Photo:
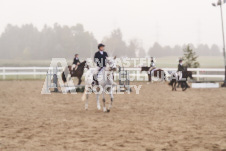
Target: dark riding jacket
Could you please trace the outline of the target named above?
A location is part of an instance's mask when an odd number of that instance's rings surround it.
[[[74,58],[73,64],[77,65],[77,63],[81,63],[80,62],[79,58]]]
[[[150,68],[151,67],[155,67],[155,64],[153,60],[151,60]]]
[[[94,57],[94,61],[97,65],[99,67],[106,67],[106,59],[108,56],[107,52],[103,51],[103,54],[99,53],[101,52],[100,51],[96,52]]]
[[[178,64],[178,71],[185,71],[184,66],[180,64]]]

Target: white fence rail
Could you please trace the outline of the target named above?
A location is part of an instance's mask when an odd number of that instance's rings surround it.
[[[51,70],[54,68],[50,67],[0,67],[0,77],[1,75],[3,80],[6,79],[6,76],[10,76],[29,75],[33,76],[34,79],[36,79],[36,77],[42,75],[46,75],[46,74],[49,69]],[[196,80],[200,80],[200,78],[217,78],[223,80],[224,78],[224,68],[190,68],[187,70],[195,72],[196,73],[192,76],[198,79]],[[140,72],[141,68],[125,68],[125,70],[127,70],[135,72]],[[175,68],[161,68],[164,70],[170,72],[178,70]],[[58,71],[62,71],[62,67],[58,67]],[[145,72],[141,73],[144,75],[147,73]],[[129,75],[134,75],[133,73]]]

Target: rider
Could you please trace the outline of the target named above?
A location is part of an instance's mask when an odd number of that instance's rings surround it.
[[[183,64],[183,60],[181,59],[179,59],[178,70],[177,70],[179,77],[180,80],[182,77],[182,72],[185,71]]]
[[[183,65],[183,61],[181,58],[179,61],[178,68],[177,72],[179,77],[179,81],[181,79],[183,75],[182,72],[187,70],[185,68]],[[185,83],[188,88],[190,88],[190,87],[187,83],[186,81]],[[177,87],[181,86],[180,85],[179,82]]]
[[[80,61],[78,57],[80,56],[77,54],[75,54],[75,58],[74,58],[72,67],[72,71],[75,71],[80,63]]]
[[[150,74],[152,70],[156,68],[154,61],[154,59],[155,58],[151,57],[151,64],[150,65],[149,72]]]
[[[98,50],[95,54],[94,57],[94,61],[97,65],[98,69],[98,71],[96,75],[94,75],[93,80],[94,80],[93,85],[96,83],[98,86],[98,83],[97,78],[100,71],[105,67],[106,67],[106,59],[108,56],[107,52],[103,51],[105,50],[105,45],[101,43],[101,44],[98,45]]]
[[[185,71],[185,69],[183,65],[183,60],[181,58],[179,61],[178,68],[178,72],[183,71]]]

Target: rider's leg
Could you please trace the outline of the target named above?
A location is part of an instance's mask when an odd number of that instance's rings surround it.
[[[79,65],[75,65],[74,70],[77,70],[78,66]]]
[[[72,75],[76,66],[75,64],[72,64],[71,69],[71,73]]]
[[[73,70],[74,69],[76,65],[74,64],[72,64],[72,69],[70,70]]]
[[[94,74],[93,76],[93,80],[92,85],[99,85],[98,79],[98,75],[103,68],[104,67],[99,67],[97,70],[97,74]]]
[[[150,67],[148,71],[149,74],[151,74],[151,72],[153,68],[154,67]]]

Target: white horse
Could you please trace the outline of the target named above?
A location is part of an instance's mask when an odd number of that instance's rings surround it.
[[[116,60],[115,62],[116,57],[112,58],[111,57],[107,57],[106,59],[107,67],[102,68],[101,71],[99,71],[97,78],[99,85],[92,86],[93,78],[93,76],[97,70],[93,71],[90,70],[86,72],[85,81],[85,90],[82,97],[82,100],[85,100],[85,96],[86,94],[86,98],[85,109],[88,110],[88,95],[93,92],[92,91],[96,94],[97,98],[97,109],[100,110],[101,108],[99,100],[100,95],[104,96],[103,97],[103,111],[106,112],[110,112],[111,106],[112,108],[113,98],[113,88],[116,84],[114,83],[113,74],[115,70],[116,72]],[[109,105],[108,109],[106,109],[105,102],[105,93],[110,95],[111,99],[111,103]]]

